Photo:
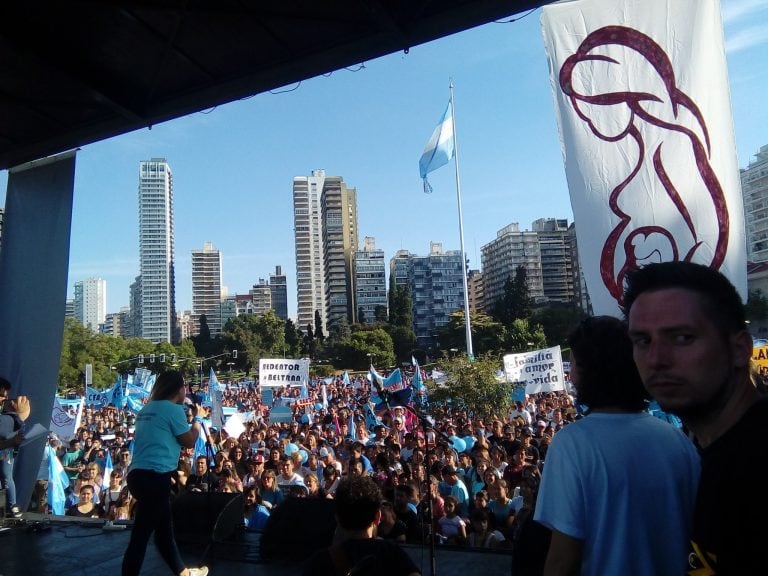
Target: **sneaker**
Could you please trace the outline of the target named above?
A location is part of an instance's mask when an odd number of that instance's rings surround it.
[[[189,576],[207,576],[208,572],[208,567],[204,566],[200,566],[202,567],[194,568],[189,568]]]
[[[11,515],[15,518],[21,518],[22,514],[18,506],[12,506],[10,510]]]

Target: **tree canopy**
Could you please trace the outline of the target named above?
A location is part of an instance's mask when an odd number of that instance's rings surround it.
[[[442,361],[439,367],[446,375],[444,383],[438,384],[428,380],[429,403],[433,413],[437,413],[448,406],[467,411],[472,418],[491,419],[495,417],[506,417],[512,405],[513,384],[495,376],[500,368],[500,360],[496,357],[487,354],[470,362],[464,355]]]

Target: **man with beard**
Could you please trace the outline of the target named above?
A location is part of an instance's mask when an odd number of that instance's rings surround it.
[[[763,466],[768,457],[768,399],[761,397],[750,377],[750,361],[754,344],[747,330],[744,306],[736,288],[720,273],[701,265],[683,262],[667,262],[649,265],[627,273],[623,305],[634,350],[634,358],[644,385],[664,410],[678,415],[695,438],[701,457],[701,474],[694,518],[690,573],[718,575],[768,573],[768,554],[764,545],[768,538],[768,500],[764,496]]]

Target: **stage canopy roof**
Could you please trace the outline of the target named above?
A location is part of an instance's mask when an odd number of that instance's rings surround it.
[[[538,0],[292,0],[44,1],[0,2],[0,170],[256,94],[404,49],[492,21],[508,18],[547,3]]]

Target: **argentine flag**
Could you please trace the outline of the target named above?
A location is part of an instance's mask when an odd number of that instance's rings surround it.
[[[427,143],[419,163],[420,175],[423,180],[424,188],[424,193],[432,193],[432,188],[427,179],[427,175],[431,172],[447,164],[453,157],[455,148],[452,116],[451,109],[451,101],[448,105],[442,118]]]

